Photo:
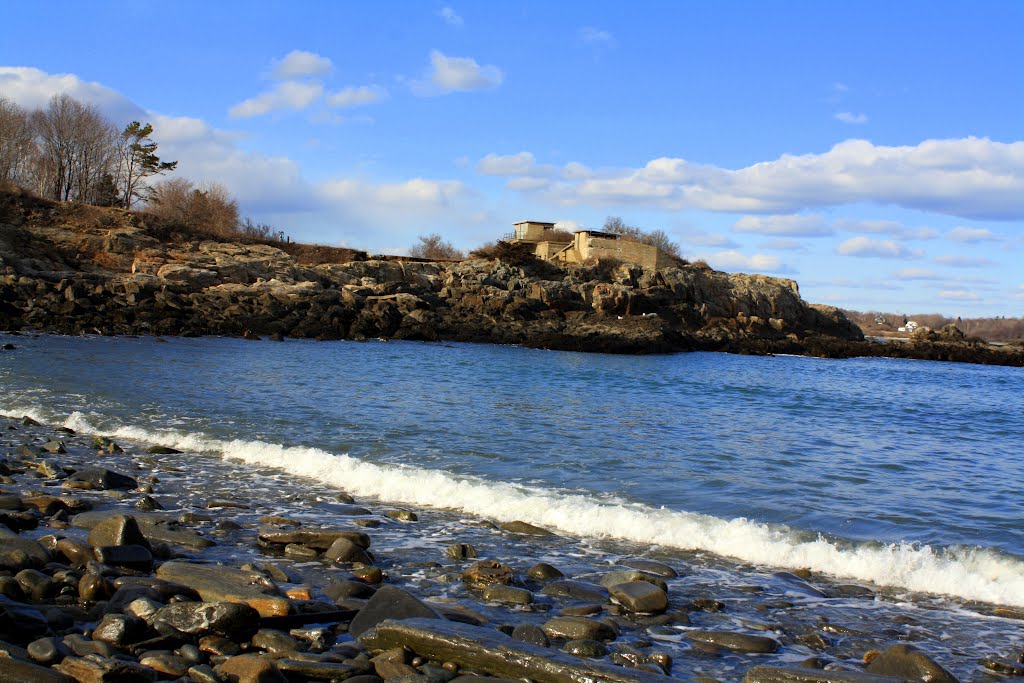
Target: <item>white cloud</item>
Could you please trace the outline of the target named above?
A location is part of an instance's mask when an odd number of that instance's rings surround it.
[[[979,301],[983,298],[976,292],[964,289],[958,289],[954,290],[942,290],[938,292],[938,297],[949,300],[960,301],[968,301],[970,302]]]
[[[523,151],[515,154],[505,155],[489,153],[479,161],[476,167],[476,172],[484,175],[505,176],[524,176],[547,175],[553,170],[548,166],[538,166],[532,153]]]
[[[32,67],[0,67],[0,93],[23,108],[29,110],[45,108],[53,95],[67,94],[82,102],[95,106],[118,125],[126,124],[132,120],[146,120],[147,112],[120,93],[97,82],[87,82],[72,74],[50,74]]]
[[[711,233],[698,229],[692,229],[684,234],[681,239],[687,244],[698,246],[702,246],[715,247],[725,249],[735,249],[740,246],[723,234],[715,233]]]
[[[954,255],[942,256],[934,258],[935,262],[944,265],[959,268],[980,268],[989,266],[995,264],[992,260],[982,257],[977,257]]]
[[[453,8],[446,6],[437,11],[437,15],[448,24],[455,27],[462,27],[464,23],[463,19]]]
[[[286,109],[300,111],[306,108],[323,95],[323,87],[320,83],[312,82],[285,81],[274,85],[271,89],[231,107],[228,114],[233,118],[248,118]]]
[[[913,228],[906,226],[899,222],[890,220],[863,220],[839,219],[832,224],[835,228],[853,232],[884,235],[890,239],[903,241],[908,240],[926,240],[935,238],[938,233],[933,229],[926,227]]]
[[[432,85],[444,93],[458,91],[462,92],[497,88],[503,81],[503,73],[497,66],[491,65],[480,66],[474,59],[466,57],[449,57],[435,49],[431,54],[431,60],[432,70],[429,77]],[[426,94],[421,90],[416,94]]]
[[[737,232],[784,236],[819,237],[832,235],[834,231],[820,215],[771,215],[769,216],[745,216],[739,219],[733,226],[733,230]]]
[[[782,263],[777,256],[761,254],[746,255],[735,250],[716,252],[705,259],[714,267],[730,271],[765,272],[779,273],[790,272],[790,268]]]
[[[869,119],[866,114],[860,113],[855,114],[851,112],[843,111],[835,114],[834,118],[839,121],[847,124],[858,125],[867,123]]]
[[[366,105],[380,101],[387,97],[387,91],[382,88],[374,86],[345,87],[342,90],[329,94],[326,101],[329,106],[339,108],[346,108]]]
[[[985,242],[997,242],[1004,241],[1005,237],[998,235],[987,229],[981,228],[961,227],[954,228],[946,234],[947,238],[953,241],[971,244]]]
[[[615,171],[579,178],[566,178],[551,189],[561,203],[612,204],[633,204],[672,210],[691,208],[727,212],[766,213],[793,213],[810,208],[862,203],[886,204],[971,218],[1018,219],[1024,216],[1024,141],[1002,143],[983,138],[969,138],[926,141],[914,146],[877,146],[865,140],[848,140],[821,154],[787,155],[735,170],[694,163],[680,158],[656,158],[640,168]]]
[[[579,33],[580,39],[585,43],[600,46],[612,46],[616,43],[611,33],[606,30],[601,29],[591,26],[585,26],[580,29]]]
[[[589,167],[577,162],[569,162],[562,168],[562,177],[568,180],[583,180],[593,177],[593,172]]]
[[[333,65],[330,59],[309,51],[293,50],[280,60],[274,63],[272,74],[276,80],[290,80],[300,78],[325,75],[332,71]]]
[[[804,251],[808,248],[806,244],[797,240],[781,238],[764,242],[757,245],[759,249],[766,249],[778,251]]]
[[[554,223],[556,229],[572,232],[584,229],[584,225],[574,220],[559,220]]]
[[[549,181],[545,178],[524,176],[524,177],[511,178],[506,184],[509,189],[517,191],[526,191],[533,192],[544,189],[549,185]]]
[[[836,247],[836,252],[842,255],[860,257],[891,258],[912,258],[916,255],[898,242],[890,240],[875,240],[861,236],[852,238],[843,242]]]
[[[330,201],[365,202],[403,207],[434,208],[446,206],[467,192],[462,182],[450,180],[440,181],[421,178],[416,178],[401,182],[387,183],[376,183],[355,179],[346,178],[326,182],[320,185],[319,192],[322,197]]]
[[[892,277],[896,279],[903,280],[938,281],[945,279],[933,271],[927,269],[915,268],[906,268],[893,273]]]

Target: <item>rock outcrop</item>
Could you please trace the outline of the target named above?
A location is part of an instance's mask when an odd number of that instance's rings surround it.
[[[795,281],[758,275],[729,274],[687,264],[655,271],[625,264],[562,268],[536,260],[513,264],[498,260],[438,262],[392,259],[310,264],[273,245],[168,237],[147,225],[148,216],[114,209],[59,204],[9,193],[0,196],[0,330],[30,329],[66,333],[259,336],[337,339],[379,338],[484,342],[570,350],[633,353],[710,350],[756,353],[788,352],[830,356],[891,355],[966,360],[983,355],[977,346],[948,335],[897,347],[866,343],[860,330],[838,309],[804,303]],[[1024,361],[1022,351],[981,362]]]

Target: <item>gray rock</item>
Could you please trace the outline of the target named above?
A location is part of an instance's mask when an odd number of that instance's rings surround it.
[[[83,482],[88,483],[100,490],[117,489],[124,489],[128,490],[137,488],[137,481],[131,477],[108,469],[97,467],[83,467],[78,469],[68,478],[68,482]]]
[[[16,574],[14,578],[16,579],[27,597],[34,601],[42,601],[55,595],[59,587],[57,583],[49,576],[35,569],[24,569]]]
[[[957,678],[923,652],[910,645],[898,644],[892,646],[873,660],[865,669],[869,673],[884,676],[890,676],[913,680],[921,680],[930,683],[958,683]]]
[[[107,643],[115,647],[121,648],[142,639],[148,629],[145,622],[136,617],[123,614],[106,614],[92,632],[92,640]]]
[[[28,644],[26,651],[27,656],[41,665],[48,666],[59,662],[71,652],[62,643],[53,637],[43,637],[35,640]]]
[[[512,631],[511,636],[514,640],[542,647],[548,647],[550,643],[548,638],[543,629],[533,624],[518,624]]]
[[[261,616],[284,616],[291,612],[291,601],[279,595],[276,584],[259,573],[221,566],[197,564],[179,561],[170,561],[163,564],[158,568],[156,573],[159,578],[187,586],[198,593],[205,602],[235,602],[247,604],[257,610]]]
[[[463,669],[502,678],[528,679],[540,683],[564,683],[568,681],[588,681],[592,683],[666,683],[664,676],[590,660],[583,660],[559,652],[514,640],[494,629],[458,623],[413,619],[400,622],[385,621],[361,637],[360,641],[373,653],[404,646],[423,658],[453,662]]]
[[[645,581],[654,585],[668,593],[668,587],[666,582],[662,578],[649,573],[637,570],[625,570],[609,572],[601,576],[597,583],[606,588],[610,588],[612,585],[637,581]]]
[[[418,515],[412,511],[404,510],[393,510],[385,512],[385,516],[399,521],[414,522],[418,521]]]
[[[674,578],[679,576],[678,572],[670,566],[656,561],[637,558],[630,558],[622,562],[625,566],[640,570],[651,574],[665,578]]]
[[[509,585],[515,581],[515,571],[510,567],[494,560],[479,560],[466,569],[462,575],[462,581],[468,585],[478,587],[483,587],[495,584]]]
[[[142,546],[148,548],[149,544],[139,527],[135,517],[127,515],[116,514],[111,516],[95,525],[89,533],[88,542],[95,547],[133,545]]]
[[[564,578],[564,574],[559,570],[550,564],[541,562],[534,565],[527,570],[527,575],[531,578],[538,580],[548,580]]]
[[[743,678],[743,683],[906,683],[905,679],[885,676],[880,676],[858,671],[830,670],[822,670],[807,668],[785,668],[766,666],[758,666],[749,670]]]
[[[217,635],[229,638],[250,636],[256,629],[260,621],[260,614],[253,608],[244,604],[232,602],[183,602],[168,605],[159,609],[153,617],[153,623],[166,625],[181,633],[193,636]]]
[[[533,594],[528,590],[511,586],[497,584],[485,587],[483,594],[483,598],[488,601],[517,605],[528,605],[533,603]]]
[[[549,536],[555,535],[553,532],[538,526],[519,520],[505,523],[499,525],[500,529],[513,533],[526,535]]]
[[[616,636],[615,631],[607,623],[584,617],[566,616],[552,618],[543,624],[542,628],[549,638],[563,638],[569,640],[613,640]]]
[[[66,454],[67,452],[65,445],[62,441],[56,440],[52,440],[42,444],[41,449],[46,452],[53,454]]]
[[[606,602],[609,597],[607,590],[595,584],[585,582],[568,580],[557,580],[548,584],[541,590],[542,594],[558,597],[565,597],[585,601],[593,601]]]
[[[772,653],[778,649],[779,643],[774,639],[762,636],[749,635],[732,632],[703,630],[691,630],[684,633],[688,639],[738,652],[765,653]]]
[[[479,557],[476,549],[473,545],[461,543],[449,545],[446,551],[446,555],[451,558],[456,560],[465,559],[473,559]]]
[[[609,587],[610,597],[630,612],[653,613],[662,613],[668,608],[668,597],[664,590],[647,581],[640,580],[616,584]]]
[[[0,527],[0,570],[16,572],[26,568],[38,568],[44,566],[51,558],[50,554],[42,545],[31,539],[23,538],[1,526]]]
[[[153,564],[153,555],[147,547],[140,545],[130,545],[98,546],[94,549],[96,560],[104,564],[140,570],[149,570]]]
[[[345,563],[360,563],[368,565],[373,564],[372,560],[361,547],[348,538],[344,537],[338,537],[324,553],[324,558],[334,562]]]
[[[596,640],[581,639],[579,640],[572,640],[565,643],[562,649],[569,654],[579,657],[594,658],[599,658],[608,654],[608,650],[604,643]]]
[[[279,630],[273,629],[260,629],[252,636],[251,641],[254,646],[274,654],[283,653],[293,653],[299,650],[299,645],[297,640],[289,634]]]
[[[375,590],[366,584],[358,581],[343,580],[329,582],[323,589],[324,593],[334,601],[350,598],[368,598],[374,594]]]
[[[441,619],[440,615],[434,610],[407,592],[394,586],[384,585],[369,599],[367,603],[355,616],[349,626],[349,632],[353,637],[357,637],[386,620],[396,621],[414,618]]]

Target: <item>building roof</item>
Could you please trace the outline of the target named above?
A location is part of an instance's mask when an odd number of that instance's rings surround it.
[[[516,226],[526,224],[532,224],[544,226],[548,226],[552,227],[556,224],[552,222],[535,221],[531,220],[527,220],[525,221],[520,221],[513,224]]]

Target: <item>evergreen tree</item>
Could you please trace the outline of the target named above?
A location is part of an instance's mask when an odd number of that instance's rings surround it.
[[[130,209],[137,200],[147,198],[151,191],[146,183],[147,178],[174,170],[179,162],[163,162],[156,154],[158,144],[149,138],[154,129],[149,122],[144,125],[137,121],[132,121],[120,135],[118,143],[121,188],[119,204],[126,209]]]

